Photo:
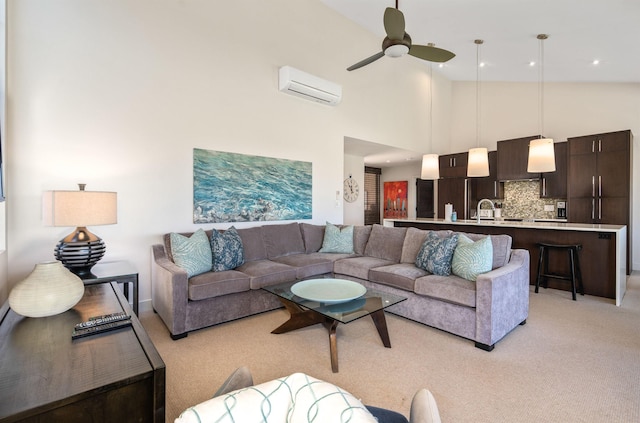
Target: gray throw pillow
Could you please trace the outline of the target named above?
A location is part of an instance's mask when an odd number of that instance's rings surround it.
[[[429,232],[416,258],[416,266],[425,270],[435,275],[448,276],[451,274],[451,267],[453,255],[458,241],[458,235],[457,233],[445,238],[441,238],[433,232]]]
[[[241,266],[244,262],[244,251],[242,241],[235,227],[231,226],[230,228],[222,233],[214,229],[212,232],[211,240],[212,262],[212,271],[218,271],[231,270]]]

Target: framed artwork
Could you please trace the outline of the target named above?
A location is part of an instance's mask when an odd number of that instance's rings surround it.
[[[243,222],[312,219],[312,162],[306,162],[200,149],[193,149],[193,223]]]
[[[408,181],[395,181],[393,182],[384,182],[384,189],[383,187],[384,195],[384,207],[383,218],[408,218],[407,205],[407,201]]]

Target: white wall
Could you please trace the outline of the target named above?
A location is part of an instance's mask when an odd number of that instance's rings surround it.
[[[29,273],[36,263],[52,259],[55,243],[73,229],[44,227],[41,220],[41,192],[52,189],[75,189],[78,182],[87,183],[87,189],[118,191],[118,224],[90,228],[108,244],[105,260],[130,259],[140,271],[140,299],[150,299],[150,248],[165,232],[193,230],[204,226],[192,224],[192,149],[200,148],[313,162],[313,223],[342,222],[343,209],[335,207],[335,192],[342,191],[343,139],[348,136],[425,152],[428,103],[428,74],[421,62],[408,57],[395,60],[384,58],[359,71],[347,72],[345,68],[380,46],[378,39],[315,0],[248,0],[227,2],[163,0],[12,0],[8,6],[8,93],[7,156],[8,282],[9,287]],[[290,65],[343,85],[343,104],[332,108],[280,93],[277,88],[277,71],[281,65]],[[449,96],[449,83],[445,81],[443,91]]]
[[[364,158],[362,157],[344,154],[344,176],[345,180],[349,175],[358,183],[359,189],[359,195],[356,201],[350,203],[344,200],[343,196],[344,190],[341,190],[340,202],[344,205],[343,209],[344,213],[343,223],[351,225],[364,225],[364,213],[365,209],[364,204]]]
[[[633,198],[640,199],[640,172],[636,171],[640,164],[640,83],[545,83],[544,126],[544,135],[552,138],[557,142],[566,140],[570,137],[630,129],[635,136],[633,155]],[[481,145],[495,151],[496,141],[538,134],[538,116],[537,83],[488,83],[482,83]],[[476,144],[475,109],[475,82],[454,82],[452,91],[451,144],[455,151],[464,151]],[[640,207],[633,207],[632,227],[633,269],[640,269]],[[441,150],[446,147],[433,145],[435,150]]]

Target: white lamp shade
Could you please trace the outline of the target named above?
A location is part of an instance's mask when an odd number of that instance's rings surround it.
[[[48,226],[75,227],[84,227],[89,226],[113,224],[117,223],[117,192],[85,191],[47,191],[43,193],[43,218],[44,224]]]
[[[439,159],[437,154],[424,154],[422,160],[421,179],[430,180],[435,180],[439,179]]]
[[[529,150],[527,172],[532,173],[554,172],[556,169],[555,161],[554,144],[553,139],[547,138],[542,139],[535,139],[530,141]]]
[[[469,150],[468,156],[468,160],[467,177],[484,177],[489,176],[490,172],[489,173],[488,153],[487,148],[473,148]]]

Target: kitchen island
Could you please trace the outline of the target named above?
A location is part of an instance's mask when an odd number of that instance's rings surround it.
[[[626,290],[626,279],[631,270],[627,265],[626,252],[627,226],[623,225],[584,224],[548,221],[513,221],[491,220],[459,220],[454,222],[431,218],[408,219],[384,219],[384,226],[415,227],[420,229],[437,230],[449,229],[454,231],[492,235],[505,234],[512,236],[512,248],[527,249],[530,253],[530,284],[535,285],[539,256],[537,243],[542,242],[560,244],[581,244],[580,260],[585,294],[614,299],[616,306],[620,305]],[[549,269],[551,273],[568,273],[568,255],[553,250],[549,256]],[[571,285],[564,281],[549,279],[548,284],[550,288],[569,290]]]

